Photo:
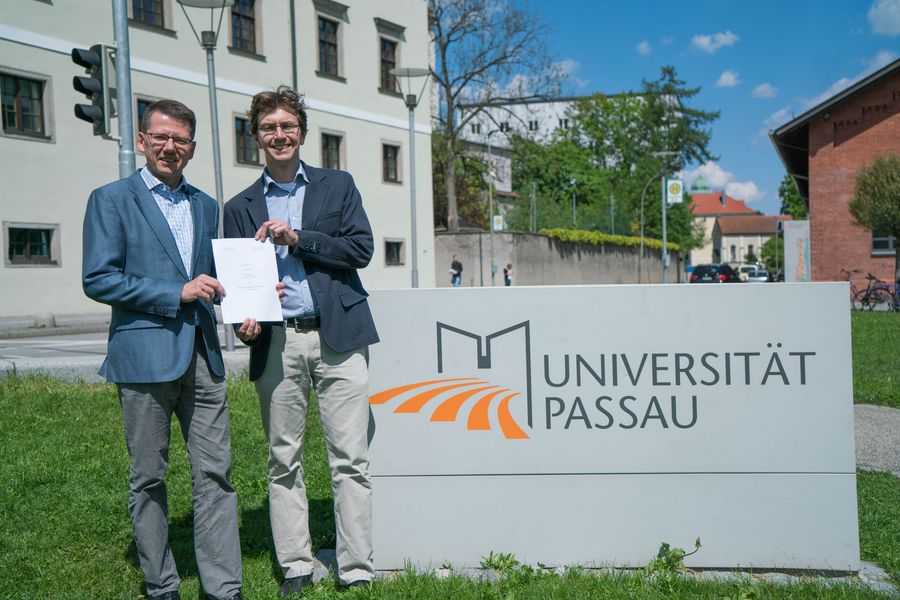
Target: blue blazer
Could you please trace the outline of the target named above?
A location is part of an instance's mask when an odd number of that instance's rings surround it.
[[[141,176],[137,172],[131,176],[94,190],[88,201],[83,228],[83,255],[82,284],[86,296],[112,307],[107,357],[98,373],[108,380],[119,383],[149,383],[175,381],[187,371],[194,353],[196,328],[200,327],[211,372],[219,377],[225,374],[212,302],[198,301],[182,304],[180,299],[184,283],[202,274],[214,275],[211,240],[218,235],[218,206],[214,199],[188,185],[194,228],[192,277],[186,272],[175,241],[168,224]]]
[[[292,255],[303,261],[311,292],[318,303],[321,324],[320,333],[325,343],[334,350],[341,352],[376,343],[379,339],[367,301],[367,295],[356,270],[368,266],[374,249],[371,227],[363,207],[360,194],[351,176],[343,171],[310,167],[304,163],[303,167],[309,182],[305,191],[299,245],[292,250]],[[269,219],[262,176],[257,181],[226,203],[224,211],[224,237],[253,237],[261,224]],[[261,336],[251,344],[250,379],[255,380],[263,373],[268,354],[272,324],[263,324]]]

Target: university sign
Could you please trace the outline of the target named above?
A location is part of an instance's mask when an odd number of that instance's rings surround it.
[[[849,324],[843,283],[773,286],[599,286],[378,291],[370,299],[383,341],[371,348],[370,401],[374,425],[370,459],[375,493],[376,567],[401,569],[406,559],[421,565],[476,565],[489,551],[512,552],[529,563],[640,566],[652,558],[661,541],[687,547],[699,536],[704,548],[692,557],[694,566],[770,567],[851,570],[858,568]]]

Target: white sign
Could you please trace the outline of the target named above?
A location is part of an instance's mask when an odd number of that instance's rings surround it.
[[[493,231],[501,231],[505,229],[504,218],[502,215],[493,215]]]
[[[683,180],[679,179],[667,179],[667,204],[679,204],[683,202],[683,193],[684,189]]]
[[[525,563],[642,566],[654,557],[662,541],[687,548],[700,536],[704,547],[686,562],[692,566],[855,570],[859,565],[855,481],[849,321],[845,283],[771,286],[587,286],[375,291],[369,300],[383,341],[371,347],[370,402],[375,425],[370,454],[374,491],[376,568],[397,569],[405,564],[476,566],[489,551],[512,552]],[[737,312],[756,325],[750,329],[725,326]]]

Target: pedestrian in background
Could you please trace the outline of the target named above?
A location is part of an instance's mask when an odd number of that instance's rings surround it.
[[[512,268],[512,263],[508,263],[504,269],[503,272],[504,281],[504,285],[508,287],[511,286],[512,282],[513,273]]]
[[[454,254],[452,257],[451,266],[449,271],[451,275],[451,285],[454,287],[459,287],[461,282],[461,275],[463,270],[463,266],[459,259],[459,256]]]

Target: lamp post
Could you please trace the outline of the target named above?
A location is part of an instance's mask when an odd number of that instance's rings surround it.
[[[416,205],[416,179],[415,156],[415,130],[414,113],[428,79],[426,79],[418,95],[412,93],[412,78],[425,77],[430,74],[430,70],[423,68],[402,68],[398,67],[388,71],[393,77],[406,79],[407,85],[407,92],[404,96],[404,101],[408,110],[409,120],[410,192],[411,244],[411,285],[414,289],[418,287]]]
[[[647,181],[642,191],[640,203],[640,244],[638,265],[639,277],[638,283],[642,283],[642,267],[644,251],[644,200],[645,194],[650,184],[656,180],[657,174],[654,173]],[[663,172],[662,167],[659,173]]]
[[[223,238],[223,224],[224,204],[220,147],[216,93],[216,83],[214,59],[214,54],[227,0],[177,0],[199,44],[206,51],[209,96],[211,119],[212,145],[214,162],[214,171],[216,198],[219,208],[218,236]],[[185,7],[209,10],[210,23],[208,30],[202,30],[199,36]],[[230,351],[234,350],[234,331],[229,327],[224,327],[226,350]],[[218,22],[215,30],[213,30],[214,14],[217,8],[220,12]]]
[[[495,177],[496,173],[493,164],[491,136],[501,130],[498,129],[489,131],[487,135],[488,175],[489,179],[488,184],[489,208],[489,253],[490,263],[491,285],[494,286],[496,270],[494,262],[494,233],[493,190]]]
[[[572,188],[572,211],[573,229],[577,229],[576,197],[576,187],[577,181],[574,177],[570,181]]]
[[[661,185],[662,189],[661,198],[662,222],[662,283],[667,283],[667,275],[669,260],[667,241],[667,213],[665,171],[665,164],[663,163],[660,168]],[[680,153],[672,151],[662,151],[658,152],[652,152],[651,155],[661,159],[670,156],[678,156]]]

